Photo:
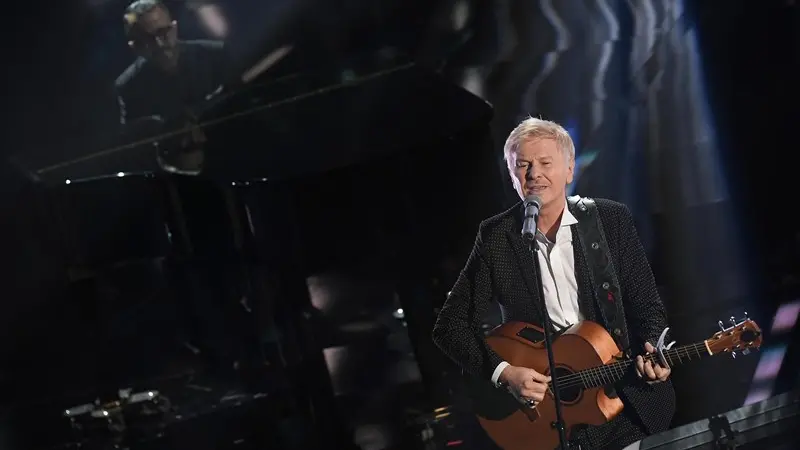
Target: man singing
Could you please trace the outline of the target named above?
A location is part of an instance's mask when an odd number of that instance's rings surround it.
[[[205,40],[185,41],[178,40],[177,23],[161,0],[138,0],[128,6],[123,17],[124,26],[129,45],[138,57],[118,78],[115,83],[119,106],[121,124],[127,125],[137,119],[157,117],[161,120],[177,120],[182,125],[194,123],[196,111],[192,109],[201,104],[206,97],[227,81],[231,68],[225,53],[222,42]],[[172,153],[165,153],[163,148],[158,155],[171,161],[160,161],[165,168],[180,171],[183,166],[190,172],[202,165],[202,152],[199,148],[205,140],[202,131],[196,128],[177,139],[177,149],[169,149]]]
[[[542,302],[556,329],[562,329],[583,320],[589,320],[602,324],[618,342],[627,342],[633,354],[655,352],[653,346],[667,325],[665,309],[657,291],[653,275],[634,226],[632,215],[625,205],[605,199],[594,200],[607,246],[589,248],[607,248],[619,290],[605,283],[602,287],[610,289],[608,298],[599,298],[591,275],[593,268],[584,248],[578,220],[593,220],[582,215],[587,205],[566,199],[566,186],[572,182],[575,159],[574,144],[564,128],[552,122],[529,117],[510,133],[504,147],[504,153],[514,186],[520,197],[535,195],[542,199],[535,242],[541,275],[544,298],[540,298],[527,278],[533,262],[521,232],[524,207],[520,204],[481,223],[473,250],[438,317],[433,333],[435,344],[469,374],[495,384],[500,389],[508,389],[533,408],[544,399],[550,378],[530,368],[509,365],[486,344],[480,325],[491,301],[499,302],[504,321],[519,321],[542,325],[541,308]],[[584,449],[619,449],[648,435],[667,429],[674,413],[675,398],[668,368],[648,362],[637,356],[635,374],[615,389],[625,405],[622,413],[606,424],[581,430],[571,435],[570,441]],[[621,314],[609,312],[610,304]]]

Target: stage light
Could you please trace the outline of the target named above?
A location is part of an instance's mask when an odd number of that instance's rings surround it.
[[[800,315],[800,300],[789,303],[780,306],[774,317],[771,330],[773,335],[785,333],[793,330]]]
[[[209,34],[216,38],[222,39],[226,37],[228,33],[228,23],[221,9],[215,4],[203,4],[195,8],[195,12],[197,15],[200,22]]]
[[[451,23],[454,30],[459,31],[463,29],[466,25],[468,21],[470,14],[470,10],[469,3],[465,0],[460,0],[455,2],[451,15]]]
[[[778,309],[773,319],[771,329],[771,340],[776,343],[762,351],[754,374],[749,393],[744,401],[744,405],[756,403],[772,396],[774,389],[775,381],[778,376],[783,365],[788,348],[787,343],[781,343],[782,338],[790,336],[800,315],[800,299],[792,302],[781,305]]]

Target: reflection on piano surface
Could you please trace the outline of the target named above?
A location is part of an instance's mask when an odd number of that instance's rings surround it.
[[[206,137],[203,171],[196,177],[157,170],[152,143],[117,150],[38,171],[41,182],[33,192],[37,207],[31,220],[38,225],[50,259],[61,272],[61,285],[39,312],[40,332],[23,347],[38,349],[39,362],[19,360],[9,379],[38,393],[35,399],[21,394],[14,399],[24,413],[19,417],[31,419],[29,408],[57,411],[88,403],[115,411],[120,390],[167,392],[168,380],[180,379],[181,388],[217,385],[234,392],[290,399],[284,414],[299,419],[319,432],[319,438],[347,442],[346,429],[335,415],[313,413],[334,410],[331,384],[319,344],[321,327],[310,303],[306,279],[309,275],[357,261],[369,254],[385,260],[388,267],[415,267],[463,244],[454,240],[470,234],[480,218],[496,210],[499,192],[495,160],[489,134],[490,106],[476,97],[411,64],[365,64],[351,74],[301,74],[271,83],[246,85],[212,99],[213,106],[198,117]],[[450,214],[459,216],[458,234],[440,217]],[[176,403],[174,394],[166,394],[173,408],[186,407]]]

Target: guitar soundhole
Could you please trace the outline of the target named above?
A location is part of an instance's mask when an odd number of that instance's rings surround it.
[[[575,403],[579,401],[582,395],[583,391],[580,385],[580,378],[574,376],[573,371],[565,367],[557,367],[556,372],[558,378],[559,386],[560,399],[562,403]]]

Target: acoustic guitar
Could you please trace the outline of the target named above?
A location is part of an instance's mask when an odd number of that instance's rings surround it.
[[[636,359],[625,358],[613,339],[601,325],[590,321],[582,321],[553,338],[553,351],[565,429],[568,438],[575,427],[586,425],[600,425],[616,417],[623,409],[623,402],[614,395],[611,386],[629,374]],[[506,450],[552,450],[559,447],[558,431],[553,426],[556,418],[552,387],[542,402],[532,409],[507,390],[495,387],[483,380],[475,380],[470,390],[474,411],[481,425],[488,435],[497,445]],[[708,339],[689,345],[663,350],[663,355],[670,367],[718,354],[730,354],[735,357],[737,351],[745,354],[760,347],[763,333],[755,322],[747,318],[738,323],[731,317],[731,326],[726,328],[719,322],[721,330]],[[539,372],[550,375],[547,353],[544,344],[544,334],[540,327],[521,322],[510,322],[493,329],[486,338],[489,346],[511,365],[533,368]],[[644,358],[659,358],[657,353]]]

